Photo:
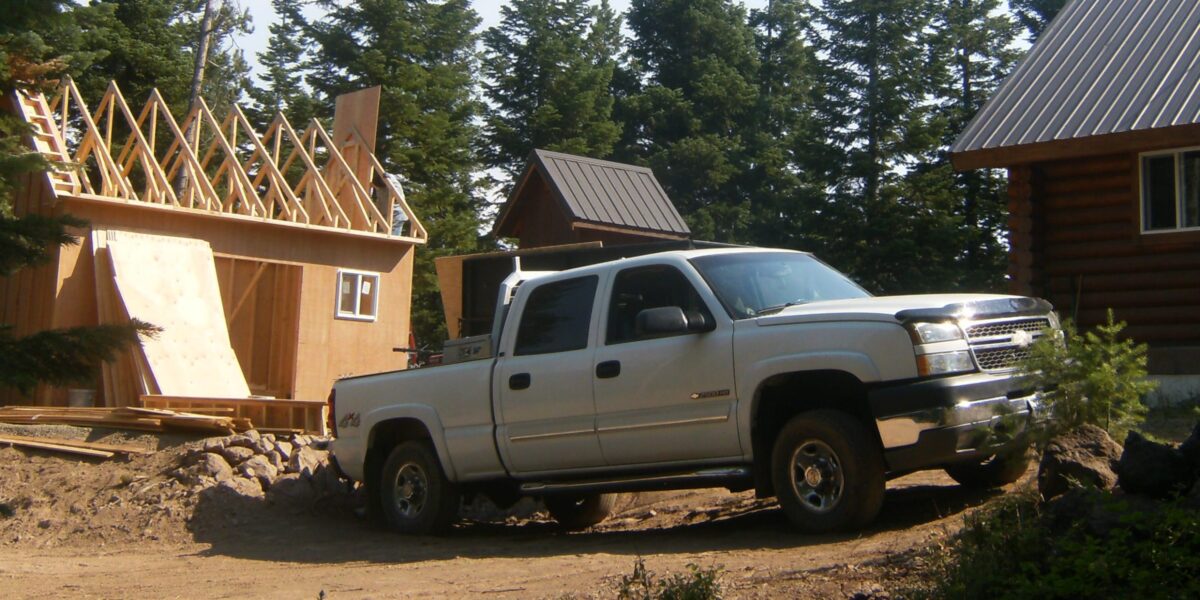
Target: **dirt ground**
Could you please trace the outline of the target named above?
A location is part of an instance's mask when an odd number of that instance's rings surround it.
[[[940,472],[916,474],[890,482],[882,515],[870,529],[858,535],[801,535],[793,532],[775,503],[719,490],[664,492],[624,498],[617,513],[602,525],[584,532],[562,533],[542,514],[499,522],[465,521],[445,537],[402,537],[377,530],[344,502],[315,502],[301,507],[241,496],[221,486],[199,490],[169,476],[197,441],[71,429],[53,433],[107,442],[140,443],[159,452],[129,460],[94,461],[8,448],[0,449],[0,585],[6,598],[405,598],[414,597],[613,598],[620,576],[629,574],[639,556],[656,575],[685,572],[690,563],[704,568],[719,567],[726,597],[884,598],[918,575],[921,550],[941,542],[960,525],[964,513],[985,503],[992,496],[963,490]]]

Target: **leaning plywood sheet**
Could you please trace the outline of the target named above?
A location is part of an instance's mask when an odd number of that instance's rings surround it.
[[[250,391],[230,342],[211,249],[206,241],[113,230],[104,232],[117,294],[127,315],[159,326],[163,330],[152,339],[143,341],[144,368],[160,393],[181,396],[228,397],[248,397]]]

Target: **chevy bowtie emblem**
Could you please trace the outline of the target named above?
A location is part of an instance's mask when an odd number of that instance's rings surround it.
[[[1017,345],[1018,347],[1025,348],[1031,344],[1033,340],[1033,336],[1028,331],[1022,330],[1017,330],[1012,336],[1011,340],[1013,344]]]

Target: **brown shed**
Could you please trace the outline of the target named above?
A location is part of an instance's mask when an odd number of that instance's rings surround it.
[[[1192,0],[1132,0],[1114,3],[1077,0],[1069,3],[952,146],[951,157],[956,169],[1007,168],[1009,175],[1009,270],[1012,292],[1044,296],[1086,328],[1102,322],[1108,307],[1129,324],[1128,335],[1152,345],[1151,371],[1160,374],[1200,374],[1200,4]]]
[[[119,322],[132,316],[161,326],[164,332],[105,368],[93,402],[100,406],[139,405],[199,409],[229,406],[261,427],[321,430],[323,402],[337,376],[404,368],[406,360],[391,350],[408,339],[413,249],[426,241],[427,234],[373,154],[379,87],[339,97],[332,136],[315,119],[298,134],[281,114],[259,135],[236,106],[220,121],[200,102],[178,123],[156,91],[136,114],[113,84],[97,106],[89,107],[69,79],[56,99],[18,92],[6,107],[33,126],[30,146],[53,160],[76,167],[27,177],[15,205],[17,214],[70,214],[89,220],[78,245],[58,248],[50,264],[0,279],[0,322],[14,324],[18,336],[45,329]],[[68,390],[42,386],[30,400],[5,391],[0,403],[67,404]]]

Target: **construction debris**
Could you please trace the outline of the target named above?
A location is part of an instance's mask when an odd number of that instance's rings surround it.
[[[0,423],[21,424],[54,424],[161,432],[168,431],[183,431],[218,434],[230,434],[254,429],[250,419],[228,416],[206,415],[168,410],[130,407],[106,408],[32,407],[16,406],[0,407]]]
[[[0,436],[0,444],[46,450],[79,455],[103,458],[110,458],[118,454],[128,455],[133,454],[148,454],[152,452],[142,447],[132,446],[107,444],[55,438],[35,438],[12,435]]]

